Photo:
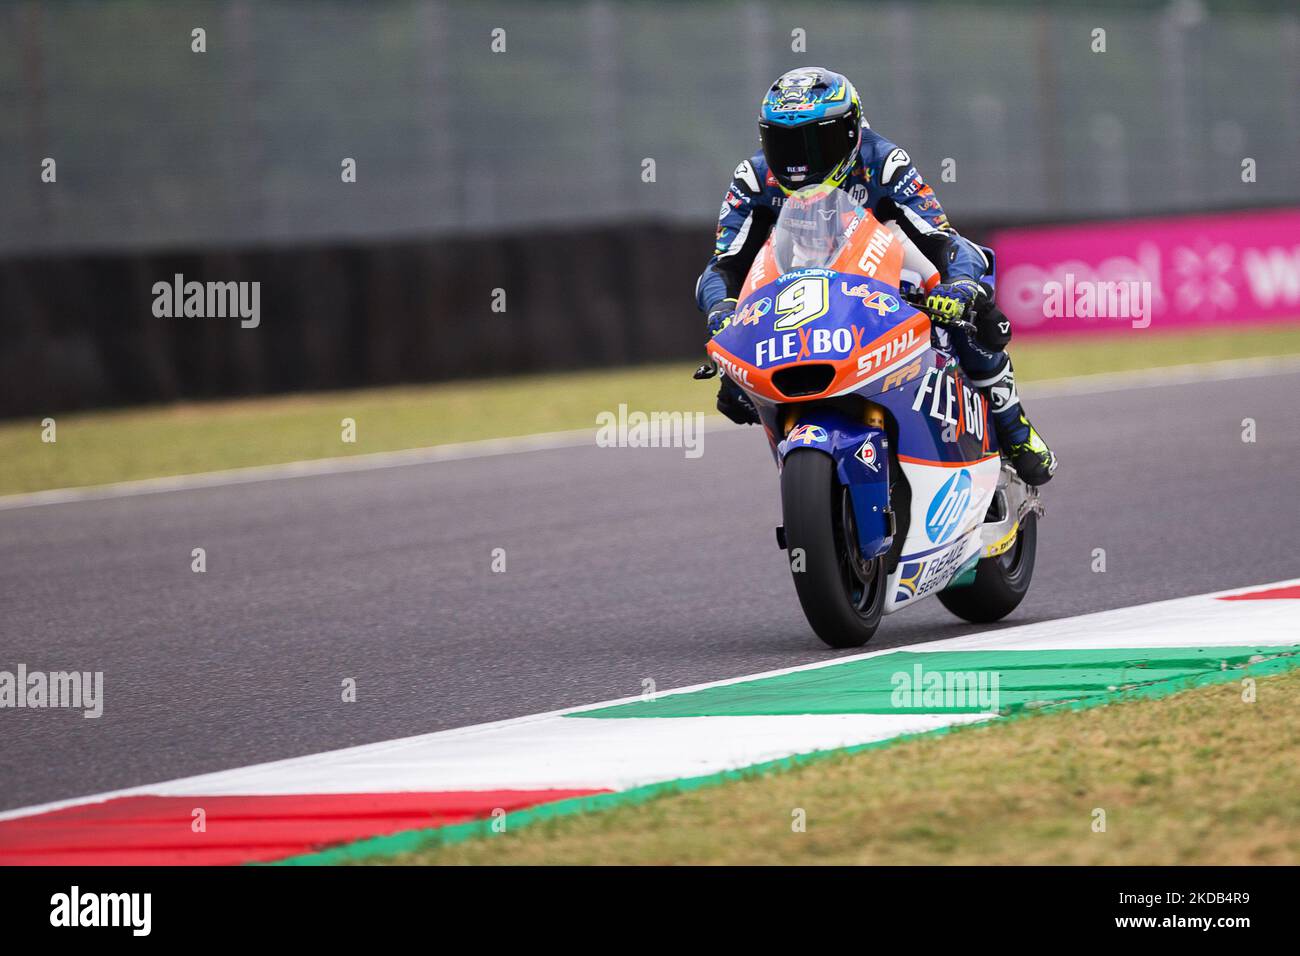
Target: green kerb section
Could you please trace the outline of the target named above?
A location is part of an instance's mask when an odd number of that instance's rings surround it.
[[[853,714],[954,714],[995,712],[1005,715],[1064,702],[1086,700],[1146,686],[1187,680],[1268,659],[1300,655],[1300,645],[1251,647],[1208,647],[1062,650],[902,652],[564,715],[573,718],[647,718]]]
[[[1281,673],[1300,665],[1300,644],[1282,647],[1173,649],[1093,652],[1065,652],[1077,659],[1083,654],[1101,653],[1113,660],[1139,654],[1146,660],[1171,660],[1182,651],[1193,651],[1202,664],[1210,663],[1182,677],[1136,684],[1079,698],[1049,702],[1038,708],[1021,707],[1007,719],[1020,719],[1037,713],[1090,708],[1120,701],[1161,698],[1183,690]],[[832,758],[894,746],[913,739],[968,731],[972,725],[959,724],[849,747],[790,756],[740,769],[644,785],[613,793],[555,801],[509,814],[510,831],[540,822],[641,803],[663,796],[776,773]],[[471,839],[497,837],[493,820],[480,820],[410,831],[356,841],[262,865],[327,865],[352,863],[402,854],[433,847],[454,845]],[[903,652],[871,660],[921,655]],[[967,654],[986,653],[1006,656],[1008,652],[953,652]],[[593,716],[599,711],[591,711],[567,716]],[[1013,652],[1028,655],[1058,652]],[[825,668],[832,670],[849,664]],[[1226,662],[1238,658],[1235,665]]]

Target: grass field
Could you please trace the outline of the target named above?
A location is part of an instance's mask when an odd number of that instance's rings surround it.
[[[434,864],[1297,864],[1300,854],[1300,670],[1257,680],[1255,702],[1244,702],[1241,682],[1228,682],[1152,700],[1122,702],[1091,709],[1048,713],[904,741],[890,747],[815,762],[790,771],[652,799],[645,804],[543,822],[510,832],[376,862]],[[805,833],[792,828],[796,809],[805,813]],[[1097,809],[1105,812],[1105,832],[1093,832]]]
[[[495,437],[593,427],[598,411],[615,410],[621,402],[638,411],[712,411],[716,384],[691,380],[692,363],[629,369],[205,403],[56,416],[57,442],[42,443],[40,417],[0,423],[0,495],[391,450]],[[1085,374],[1262,355],[1300,353],[1300,324],[1187,334],[1139,333],[1052,342],[1017,342],[1013,348],[1020,383]],[[342,419],[356,420],[356,443],[342,441]]]

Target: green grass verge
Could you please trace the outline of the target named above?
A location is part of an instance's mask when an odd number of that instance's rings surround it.
[[[442,836],[440,845],[369,862],[421,864],[1294,864],[1300,860],[1300,701],[1300,670],[1263,677],[1291,661],[1254,666],[1256,700],[1246,703],[1241,673],[1225,673],[1211,684],[1161,697],[1146,693],[1100,707],[1069,707],[811,760],[778,762],[788,773],[730,773],[726,783],[655,789],[596,814],[537,814],[537,822],[498,835],[476,824]],[[411,849],[410,835],[371,842],[370,853]],[[364,856],[330,851],[302,862],[343,862]],[[1094,831],[1098,809],[1105,813],[1105,832]],[[801,810],[807,827],[798,833],[792,823]]]
[[[57,443],[42,443],[40,417],[0,423],[0,495],[392,450],[477,439],[593,427],[597,413],[624,404],[643,411],[713,411],[714,384],[691,381],[692,363],[627,369],[205,403],[56,416]],[[1052,342],[1019,342],[1013,347],[1020,382],[1193,362],[1300,352],[1300,324],[1183,334],[1137,332]],[[355,419],[358,439],[349,445],[341,440],[343,418]]]

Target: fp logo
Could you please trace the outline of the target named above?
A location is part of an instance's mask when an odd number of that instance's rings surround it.
[[[958,528],[965,513],[971,497],[972,483],[969,471],[963,468],[960,472],[948,479],[934,497],[927,512],[926,532],[931,541],[936,544],[941,544],[948,540]]]

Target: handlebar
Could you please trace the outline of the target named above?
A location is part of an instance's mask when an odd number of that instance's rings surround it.
[[[952,329],[964,329],[972,333],[977,332],[977,327],[973,322],[963,319],[953,320],[925,306],[925,293],[917,292],[903,297],[911,306],[930,317],[940,327]]]

